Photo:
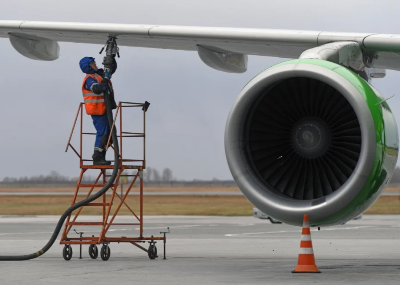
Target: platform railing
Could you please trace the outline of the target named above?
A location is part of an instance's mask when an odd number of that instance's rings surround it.
[[[119,152],[117,152],[120,158],[120,163],[119,168],[123,167],[126,169],[139,169],[137,168],[146,169],[146,112],[144,109],[145,105],[144,103],[124,102],[119,102],[115,111],[114,119],[106,147],[107,150],[110,146],[115,151],[114,146],[110,144],[112,132],[118,122],[119,124],[119,133],[116,135],[119,139]],[[114,166],[96,166],[85,164],[85,162],[92,162],[92,159],[87,159],[83,157],[83,135],[97,135],[93,132],[83,132],[84,112],[84,103],[80,103],[75,118],[65,151],[66,153],[70,147],[80,159],[80,167],[85,168],[112,169]],[[142,108],[143,118],[142,128],[144,132],[138,133],[136,132],[124,131],[123,126],[122,112],[123,108]],[[123,157],[123,148],[125,144],[123,144],[123,138],[142,138],[143,142],[143,149],[142,153],[143,155],[141,159],[128,159]],[[78,120],[80,121],[79,144],[79,151],[73,146],[71,142]],[[128,163],[139,163],[139,165],[133,165]]]

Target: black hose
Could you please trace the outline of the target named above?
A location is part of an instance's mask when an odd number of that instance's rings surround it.
[[[46,245],[39,251],[31,254],[14,256],[0,256],[0,261],[20,261],[33,259],[38,257],[42,255],[49,250],[56,240],[66,218],[75,210],[82,206],[86,205],[102,196],[113,184],[117,176],[118,172],[120,159],[118,154],[119,152],[119,148],[116,131],[115,127],[112,132],[113,143],[115,151],[114,152],[114,166],[112,174],[109,180],[105,186],[99,191],[88,198],[81,201],[75,204],[70,207],[62,214],[50,239]],[[107,90],[104,94],[104,98],[106,106],[106,111],[109,124],[112,129],[113,119],[112,110],[109,98],[109,93]]]

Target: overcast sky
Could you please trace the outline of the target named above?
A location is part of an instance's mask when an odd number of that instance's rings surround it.
[[[113,79],[117,100],[138,102],[149,101],[151,106],[147,114],[147,129],[148,133],[147,156],[148,166],[160,169],[170,167],[177,179],[232,179],[226,163],[223,140],[226,119],[233,101],[244,85],[259,72],[284,59],[250,56],[248,70],[245,74],[228,74],[211,69],[201,62],[196,52],[121,47],[121,57],[118,70]],[[400,5],[398,1],[295,1],[213,0],[194,1],[182,0],[110,1],[70,0],[66,1],[0,0],[0,20],[65,21],[173,25],[215,26],[236,27],[317,30],[350,32],[387,33],[400,34],[399,17]],[[97,45],[60,43],[61,55],[57,61],[51,62],[34,61],[23,57],[14,50],[7,39],[0,39],[0,61],[2,69],[0,79],[0,120],[1,124],[0,177],[46,174],[53,170],[68,176],[79,175],[78,158],[71,151],[65,154],[64,150],[78,105],[81,100],[81,85],[84,76],[77,65],[82,56],[94,56],[100,64],[101,58],[98,53],[101,47]],[[388,71],[386,78],[372,81],[385,97],[396,94],[400,80],[400,73]],[[396,96],[388,102],[396,116],[400,111],[400,96]],[[94,138],[89,138],[85,148],[87,157],[91,155]],[[90,118],[86,117],[85,130],[92,131]]]

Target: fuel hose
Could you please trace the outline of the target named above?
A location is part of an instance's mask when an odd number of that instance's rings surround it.
[[[104,96],[108,121],[111,130],[113,129],[112,133],[112,137],[115,151],[114,152],[114,166],[112,174],[110,178],[104,187],[96,193],[85,199],[75,204],[70,207],[64,212],[60,218],[50,239],[44,247],[40,250],[31,254],[10,256],[0,256],[0,261],[20,261],[33,259],[38,257],[42,255],[48,251],[55,242],[64,223],[67,217],[75,210],[90,203],[91,202],[97,199],[107,192],[107,191],[113,184],[118,174],[119,165],[120,159],[118,154],[119,152],[119,148],[117,136],[116,132],[116,128],[112,128],[113,121],[113,117],[112,110],[109,98],[109,92],[108,90],[104,92]]]

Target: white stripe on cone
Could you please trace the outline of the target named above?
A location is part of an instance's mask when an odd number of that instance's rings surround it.
[[[308,221],[304,221],[303,224],[303,228],[309,228],[309,222]]]
[[[314,254],[313,249],[314,248],[300,248],[300,250],[299,254]]]
[[[311,235],[302,235],[301,237],[301,241],[311,241]]]

